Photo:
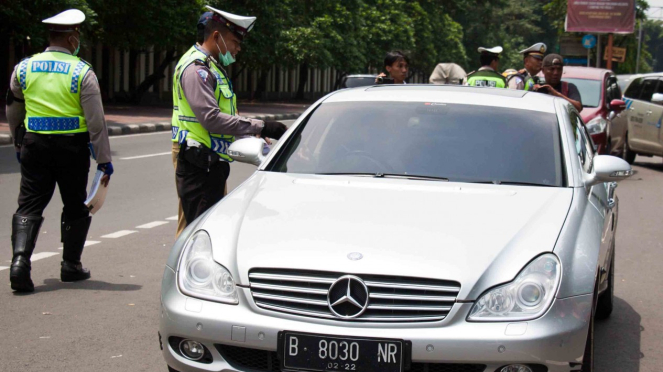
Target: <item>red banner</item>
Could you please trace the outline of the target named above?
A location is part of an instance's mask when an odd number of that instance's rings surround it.
[[[635,22],[635,0],[568,0],[566,27],[566,32],[607,33],[628,34],[634,32]]]

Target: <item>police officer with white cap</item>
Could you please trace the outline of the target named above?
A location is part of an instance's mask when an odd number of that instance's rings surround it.
[[[236,15],[207,6],[208,12],[204,13],[197,26],[203,31],[203,42],[192,47],[182,57],[175,68],[173,97],[174,103],[173,123],[177,128],[172,131],[180,146],[176,169],[176,184],[187,225],[193,221],[222,198],[224,194],[224,185],[229,175],[231,158],[227,155],[227,149],[237,136],[256,136],[279,139],[288,128],[280,122],[267,122],[238,116],[236,99],[230,78],[224,68],[234,62],[237,54],[241,49],[241,42],[255,24],[256,18]]]
[[[43,220],[42,213],[50,201],[57,183],[64,206],[61,218],[61,237],[63,244],[63,260],[61,264],[61,280],[65,282],[90,279],[90,271],[82,267],[80,261],[91,219],[85,200],[91,153],[96,160],[99,169],[105,173],[101,183],[107,185],[113,172],[109,142],[97,78],[88,63],[77,57],[80,47],[80,26],[86,17],[80,10],[70,9],[43,21],[49,28],[49,46],[44,52],[25,59],[16,66],[11,77],[6,110],[11,130],[14,135],[17,157],[21,165],[21,180],[17,212],[13,215],[12,234],[13,257],[10,272],[11,289],[21,292],[30,292],[35,289],[30,276],[31,266],[30,260]]]
[[[531,91],[535,85],[539,83],[539,77],[536,75],[541,71],[543,58],[547,48],[544,43],[539,42],[519,52],[519,53],[523,55],[524,69],[519,70],[516,74],[509,75],[507,78],[507,84],[510,89],[524,90]]]
[[[497,70],[499,63],[499,56],[503,49],[500,45],[492,48],[479,47],[478,51],[480,54],[480,61],[482,67],[475,71],[471,72],[467,75],[465,84],[471,86],[505,88],[506,86],[506,80]]]

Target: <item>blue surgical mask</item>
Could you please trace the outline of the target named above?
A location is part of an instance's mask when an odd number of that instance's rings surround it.
[[[232,55],[228,49],[224,39],[220,34],[223,43],[226,50],[226,54],[222,54],[219,46],[217,42],[216,45],[219,51],[219,61],[224,65],[222,66],[227,66],[235,62],[237,60]]]
[[[80,40],[74,37],[78,43],[78,45],[75,49],[75,51],[73,53],[74,56],[77,56],[80,50]]]

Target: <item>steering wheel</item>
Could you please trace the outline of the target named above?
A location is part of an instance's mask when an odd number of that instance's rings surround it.
[[[376,167],[375,173],[392,173],[391,167],[380,161],[374,158],[368,153],[362,150],[352,150],[354,151],[349,151],[343,155],[343,158],[332,161],[327,162],[323,168],[332,163],[330,168],[335,169],[339,164],[347,159],[353,159],[351,158],[362,159],[367,160],[367,162]],[[343,146],[344,149],[348,149],[346,148]]]

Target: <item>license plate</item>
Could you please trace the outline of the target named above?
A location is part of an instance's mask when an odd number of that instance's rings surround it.
[[[409,349],[410,344],[402,340],[328,336],[285,331],[279,333],[279,352],[282,365],[282,369],[294,371],[359,371],[402,372],[406,363],[405,356]]]

